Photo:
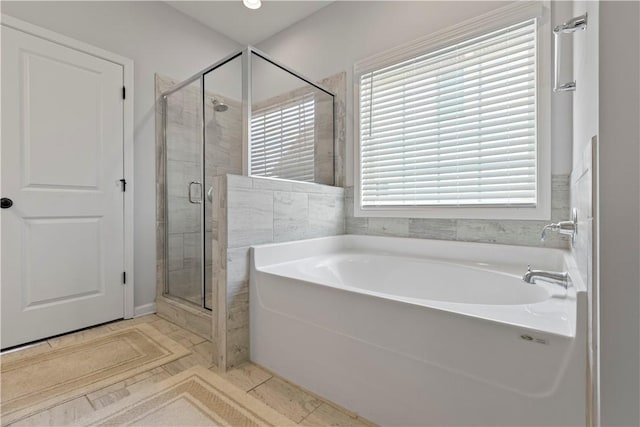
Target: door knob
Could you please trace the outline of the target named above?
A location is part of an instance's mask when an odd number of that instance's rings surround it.
[[[0,208],[5,209],[11,208],[13,204],[13,202],[11,199],[7,198],[1,198],[0,201]]]

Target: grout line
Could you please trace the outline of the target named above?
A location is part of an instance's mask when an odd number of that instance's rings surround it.
[[[303,387],[284,378],[264,367],[260,365],[255,364],[264,370],[272,375],[272,378],[276,378],[288,384],[297,390],[306,393],[310,395],[321,403],[318,407],[322,406],[322,404],[325,404],[341,413],[345,414],[353,419],[359,418],[358,419],[366,420],[368,423],[372,423],[366,419],[360,417],[356,412],[352,411],[324,398],[317,394]],[[313,413],[317,408],[312,411]]]
[[[322,406],[326,403],[323,401],[322,400],[320,405],[319,405],[311,411],[300,420],[301,421],[297,423],[298,425],[302,423],[312,414]]]
[[[275,191],[271,191],[272,207],[272,220],[270,225],[271,233],[271,242],[275,242],[275,234],[276,212],[276,196]]]
[[[171,377],[175,375],[166,368],[166,367],[169,363],[173,363],[172,362],[159,366]],[[180,358],[173,361],[174,362],[181,359],[182,358]],[[185,357],[187,356],[182,356]]]
[[[129,384],[125,383],[130,380],[139,375],[146,373],[151,372],[158,368],[162,368],[166,365],[161,365],[161,366],[153,368],[148,369],[137,374],[135,374],[116,383],[108,385],[97,390],[90,392],[95,393],[118,384],[122,383],[123,385],[122,389],[125,390],[129,387],[147,380],[157,375],[161,372],[154,373],[144,378],[135,381]],[[88,397],[88,393],[83,396],[88,400],[92,407],[96,410],[103,409],[95,407],[92,400]],[[120,390],[121,389],[116,389],[101,396],[96,399],[96,401],[101,399],[102,397],[107,396]],[[168,373],[164,368],[163,371]],[[102,407],[110,406],[106,405]],[[170,377],[172,375],[169,373]],[[125,396],[124,398],[129,396]]]
[[[245,392],[248,393],[254,390],[260,386],[264,384],[270,380],[274,378],[273,375],[271,376],[253,387]]]

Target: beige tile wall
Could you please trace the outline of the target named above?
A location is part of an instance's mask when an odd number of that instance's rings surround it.
[[[214,362],[218,366],[226,370],[226,350],[227,346],[226,335],[227,305],[219,302],[226,301],[227,287],[227,196],[226,175],[213,177],[212,208],[212,220],[211,249],[210,253],[212,263],[211,272],[213,284],[211,294],[213,308],[211,322],[214,347]]]
[[[577,262],[579,271],[585,275],[582,278],[590,291],[592,283],[592,253],[593,227],[595,212],[593,208],[594,202],[593,198],[595,193],[593,193],[595,174],[595,163],[594,154],[596,142],[594,137],[593,141],[587,145],[578,164],[574,165],[574,171],[570,177],[571,193],[571,204],[577,208],[578,218],[578,232],[576,236],[576,243],[572,251]]]
[[[249,359],[249,248],[253,245],[344,234],[345,230],[344,215],[344,189],[337,187],[265,178],[228,175],[217,180],[217,207],[215,220],[218,230],[213,243],[214,269],[218,315],[214,320],[214,327],[219,349],[218,366],[231,368]]]
[[[598,345],[596,335],[599,331],[598,321],[598,305],[597,267],[594,263],[594,255],[597,245],[596,234],[597,210],[593,208],[597,205],[596,195],[597,181],[597,137],[594,136],[580,155],[574,157],[574,169],[570,178],[572,206],[576,206],[578,219],[578,226],[575,245],[572,250],[578,269],[587,288],[588,299],[589,303],[587,316],[589,325],[588,342],[588,402],[592,405],[596,402],[594,387],[598,388],[598,378],[596,372],[598,352]],[[598,415],[590,411],[588,416]],[[592,411],[598,410],[595,407]]]
[[[540,239],[542,228],[551,221],[525,220],[495,220],[449,219],[400,218],[354,217],[354,196],[353,187],[347,187],[345,192],[346,229],[348,234],[358,234],[466,241],[531,246],[538,246],[567,249],[569,245],[569,238],[550,232],[544,242]],[[570,219],[569,188],[569,175],[553,175],[552,180],[552,202],[551,223]]]
[[[342,72],[326,78],[318,82],[334,94],[334,164],[335,186],[340,187],[344,187],[345,175],[345,167],[344,163],[346,146],[346,96],[347,91],[346,82],[346,72]]]

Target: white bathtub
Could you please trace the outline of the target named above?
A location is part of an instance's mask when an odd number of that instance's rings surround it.
[[[349,235],[253,247],[252,255],[250,297],[251,359],[288,379],[371,420],[386,425],[585,425],[586,294],[570,256],[563,251],[512,246]],[[567,291],[556,285],[529,285],[520,279],[529,264],[535,269],[569,270],[574,285]]]

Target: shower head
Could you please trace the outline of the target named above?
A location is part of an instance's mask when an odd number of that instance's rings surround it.
[[[219,112],[224,112],[228,110],[228,105],[225,104],[223,100],[214,98],[212,98],[212,102],[214,110],[214,111]]]

